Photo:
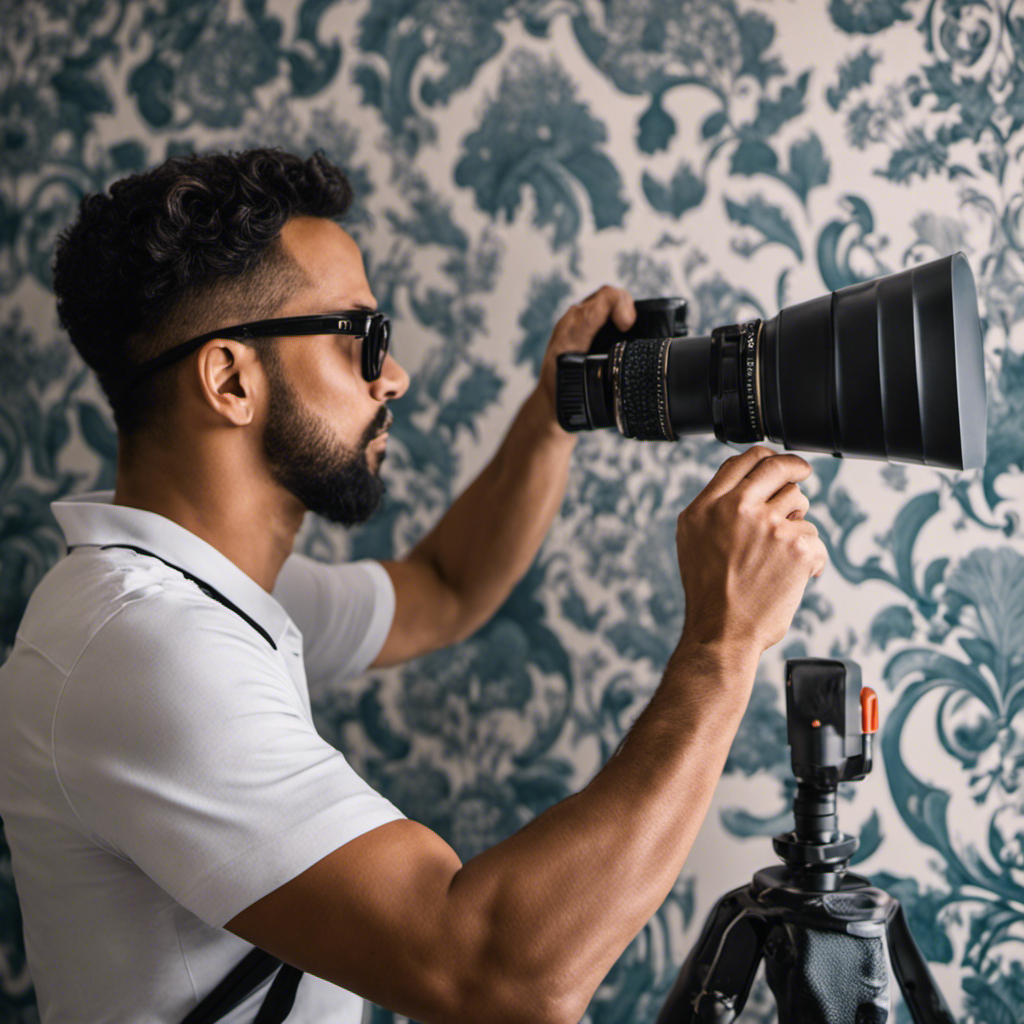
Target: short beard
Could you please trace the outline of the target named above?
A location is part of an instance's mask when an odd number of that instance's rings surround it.
[[[268,346],[261,354],[269,385],[268,419],[264,434],[264,448],[273,478],[301,502],[307,510],[346,527],[364,522],[380,507],[386,488],[379,476],[370,469],[367,459],[367,447],[370,441],[385,429],[390,419],[389,411],[383,406],[354,449],[347,449],[336,438],[327,423],[304,408],[295,392],[285,378],[275,351]]]

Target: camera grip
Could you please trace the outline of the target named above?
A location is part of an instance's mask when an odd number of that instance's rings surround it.
[[[772,928],[764,943],[765,976],[777,1002],[779,1024],[885,1024],[889,1016],[889,972],[885,938],[856,936],[837,931],[815,930],[791,924],[778,924]]]

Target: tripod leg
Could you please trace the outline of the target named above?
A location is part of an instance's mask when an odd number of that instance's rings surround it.
[[[742,888],[726,894],[717,904],[706,921],[700,937],[684,964],[657,1020],[657,1024],[730,1024],[742,1012],[760,959],[763,922],[741,903],[740,896],[748,890]]]
[[[889,981],[884,938],[880,935],[865,937],[829,930],[818,930],[790,921],[774,925],[766,939],[764,949],[767,980],[776,1000],[780,1022],[787,1024],[885,1024],[889,1016]]]
[[[915,1024],[956,1024],[955,1019],[946,1004],[908,927],[902,906],[898,906],[888,924],[888,935],[894,972]]]

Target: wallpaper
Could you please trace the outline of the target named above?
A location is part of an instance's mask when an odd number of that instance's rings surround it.
[[[678,295],[688,300],[690,332],[701,333],[961,249],[979,285],[989,392],[988,465],[971,474],[816,456],[806,491],[831,564],[810,586],[787,638],[765,655],[711,812],[674,891],[598,988],[587,1015],[591,1024],[651,1022],[715,899],[775,860],[769,836],[789,828],[792,793],[781,682],[787,656],[850,656],[879,693],[882,728],[874,773],[841,789],[840,825],[861,839],[855,867],[900,899],[937,982],[960,1021],[1011,1024],[1024,1020],[1024,552],[1019,510],[1024,494],[1024,6],[1015,0],[56,0],[0,1],[0,651],[7,651],[32,586],[63,552],[50,501],[111,484],[116,442],[105,400],[57,326],[50,287],[51,244],[83,195],[176,153],[264,145],[323,152],[349,170],[359,198],[348,225],[364,251],[373,291],[394,320],[395,349],[413,383],[395,410],[383,512],[352,534],[310,520],[299,541],[316,558],[387,557],[408,550],[487,461],[532,385],[551,328],[563,310],[607,280],[643,296]],[[685,616],[674,546],[675,518],[731,452],[711,436],[642,444],[603,430],[581,437],[561,513],[531,570],[492,621],[461,646],[313,694],[318,726],[381,792],[471,858],[587,782],[609,756],[656,686]],[[0,1020],[37,1020],[7,852],[0,859]],[[774,1003],[759,981],[742,1020],[771,1022]]]

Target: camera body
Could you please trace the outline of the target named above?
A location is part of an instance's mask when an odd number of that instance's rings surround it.
[[[737,443],[753,443],[765,439],[760,407],[757,342],[762,320],[716,328],[710,337],[688,338],[686,300],[678,296],[636,300],[636,319],[629,331],[619,331],[609,322],[600,329],[587,354],[560,355],[557,367],[557,413],[560,425],[569,432],[615,426],[623,436],[641,440],[675,440],[683,434],[706,432],[710,424],[719,440]]]

